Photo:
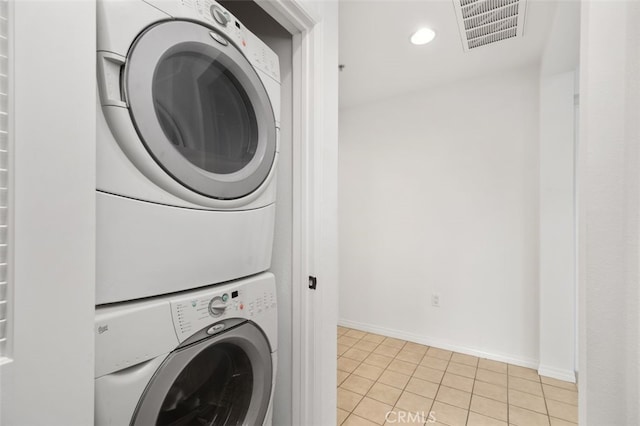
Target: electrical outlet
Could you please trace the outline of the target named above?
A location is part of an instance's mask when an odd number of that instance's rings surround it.
[[[433,293],[431,299],[432,306],[436,307],[440,307],[440,297],[439,293]]]

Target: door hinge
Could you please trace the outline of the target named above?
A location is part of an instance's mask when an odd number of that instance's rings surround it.
[[[309,276],[309,289],[315,290],[317,286],[317,278],[314,276]]]

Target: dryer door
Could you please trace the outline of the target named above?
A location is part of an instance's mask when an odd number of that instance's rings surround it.
[[[237,199],[254,192],[267,178],[273,166],[276,150],[276,126],[273,110],[266,90],[254,68],[241,52],[222,35],[200,24],[184,21],[168,21],[152,26],[141,34],[131,47],[124,69],[124,89],[131,116],[139,136],[152,157],[167,173],[184,186],[200,194],[216,199]]]
[[[252,322],[247,322],[228,331],[177,350],[169,355],[153,377],[139,402],[131,424],[135,426],[162,425],[262,425],[269,406],[272,381],[272,364],[270,347],[263,333]]]

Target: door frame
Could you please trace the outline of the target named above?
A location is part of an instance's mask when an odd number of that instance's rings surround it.
[[[331,31],[337,32],[337,13],[331,8],[327,14],[324,3],[315,4],[298,0],[255,0],[259,5],[292,35],[293,157],[292,308],[292,424],[319,425],[335,423],[336,392],[337,262],[337,170],[333,170],[337,162],[337,45],[335,58],[326,54],[333,48],[326,41]],[[309,276],[317,276],[319,282],[316,291],[309,288]],[[335,76],[328,75],[333,71],[331,62],[335,61]],[[335,99],[325,93],[335,89]],[[330,125],[335,119],[335,129]],[[334,108],[336,117],[331,116]]]

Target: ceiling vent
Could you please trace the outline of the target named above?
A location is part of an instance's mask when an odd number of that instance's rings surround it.
[[[466,51],[511,38],[522,36],[523,32],[525,9],[527,0],[453,0],[464,49]]]

